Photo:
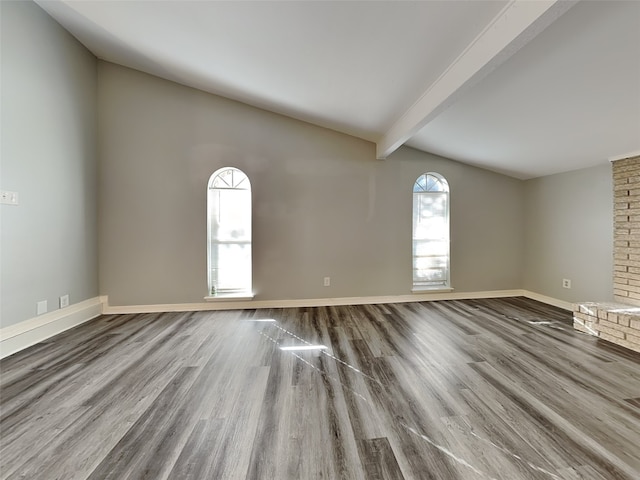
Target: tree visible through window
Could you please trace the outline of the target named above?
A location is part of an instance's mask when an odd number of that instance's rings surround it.
[[[251,203],[251,187],[249,179],[240,169],[228,167],[217,171],[209,178],[207,199],[208,211],[208,250],[209,294],[213,296],[236,295],[251,295],[252,286]]]
[[[440,175],[436,173],[425,173],[416,180],[413,189],[413,290],[446,288],[450,287],[449,263],[450,265],[449,244],[449,189],[447,181]]]

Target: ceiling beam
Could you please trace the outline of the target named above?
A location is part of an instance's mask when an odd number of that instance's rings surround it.
[[[466,48],[449,66],[436,81],[427,88],[407,111],[385,132],[376,144],[376,154],[378,159],[385,159],[414,135],[423,127],[458,99],[462,93],[485,77],[573,6],[579,0],[511,0],[492,21]]]

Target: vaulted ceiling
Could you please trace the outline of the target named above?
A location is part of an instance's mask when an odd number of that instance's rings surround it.
[[[640,153],[640,1],[501,0],[381,1],[103,1],[37,0],[38,4],[89,49],[97,57],[219,95],[375,142],[378,158],[387,158],[402,144],[524,179],[602,164],[619,157]]]

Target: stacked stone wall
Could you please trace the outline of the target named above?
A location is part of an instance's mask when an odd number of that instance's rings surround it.
[[[613,162],[614,214],[614,263],[613,282],[615,303],[583,303],[574,305],[574,328],[633,350],[640,353],[640,155]]]
[[[614,299],[619,302],[640,306],[640,157],[635,157],[613,162],[614,206]]]
[[[581,303],[574,306],[573,316],[575,329],[595,336],[638,352],[640,352],[640,308],[624,304],[607,303]]]

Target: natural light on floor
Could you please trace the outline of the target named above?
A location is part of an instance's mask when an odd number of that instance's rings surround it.
[[[299,345],[295,346],[281,346],[280,349],[284,351],[296,351],[317,350],[323,350],[327,349],[327,347],[323,345]]]

